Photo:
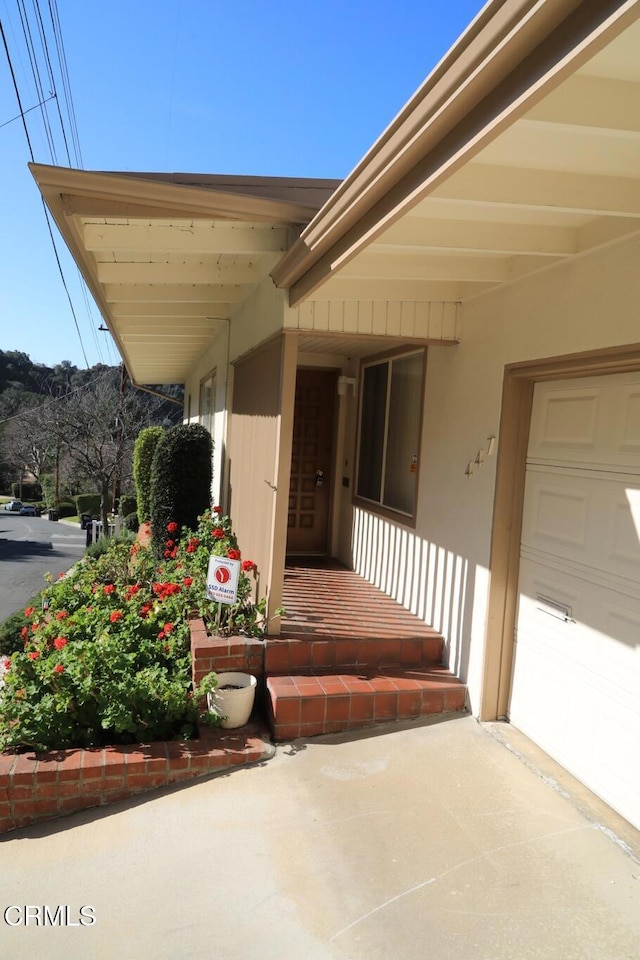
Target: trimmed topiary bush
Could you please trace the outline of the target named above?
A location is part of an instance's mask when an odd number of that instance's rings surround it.
[[[151,477],[154,454],[158,443],[166,431],[161,426],[153,426],[141,430],[136,439],[133,455],[133,473],[137,499],[137,513],[141,523],[149,520],[151,516]]]
[[[151,521],[154,550],[160,558],[164,554],[168,523],[178,523],[178,532],[182,527],[195,528],[198,524],[198,517],[210,506],[211,496],[213,442],[210,433],[200,424],[178,425],[167,431],[157,444],[152,467],[151,480]]]
[[[137,501],[135,496],[127,494],[125,494],[120,497],[118,508],[119,515],[124,518],[133,513],[137,513]]]

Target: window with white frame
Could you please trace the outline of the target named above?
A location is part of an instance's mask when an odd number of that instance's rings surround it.
[[[213,438],[214,430],[215,396],[216,377],[214,371],[208,377],[201,381],[200,387],[199,408],[199,421],[209,432]]]
[[[401,355],[364,363],[361,371],[358,463],[356,495],[362,499],[413,518],[415,514],[420,430],[421,430],[425,352]]]

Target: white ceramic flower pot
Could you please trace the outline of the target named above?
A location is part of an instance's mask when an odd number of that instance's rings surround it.
[[[251,714],[254,702],[257,682],[255,677],[249,674],[238,672],[223,672],[218,675],[218,688],[212,693],[207,694],[208,709],[212,712],[223,718],[221,725],[225,730],[240,727],[247,723]]]

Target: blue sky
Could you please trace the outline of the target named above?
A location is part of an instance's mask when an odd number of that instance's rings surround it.
[[[346,176],[484,4],[481,0],[318,0],[311,2],[236,0],[56,0],[84,170],[163,171],[341,178]],[[119,359],[108,334],[97,332],[100,317],[92,301],[86,302],[75,266],[54,228],[57,247],[80,331],[79,337],[56,262],[37,188],[27,169],[29,154],[22,121],[6,123],[19,113],[7,58],[0,44],[0,169],[4,186],[0,202],[0,349],[26,351],[34,361],[51,365],[67,359],[81,367],[98,362],[115,363]],[[0,0],[0,13],[24,111],[39,102],[19,14],[27,10],[37,55],[42,49],[37,37],[37,8],[43,17],[59,102],[64,109],[47,0]],[[36,162],[54,163],[39,109],[25,116]],[[58,164],[68,165],[55,100],[47,104]],[[45,96],[52,87],[44,72]]]

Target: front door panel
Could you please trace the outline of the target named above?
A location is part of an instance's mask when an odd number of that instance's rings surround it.
[[[287,552],[299,554],[326,554],[328,550],[328,529],[332,474],[334,408],[336,391],[336,374],[330,371],[299,369],[297,373],[295,404],[288,523]]]

